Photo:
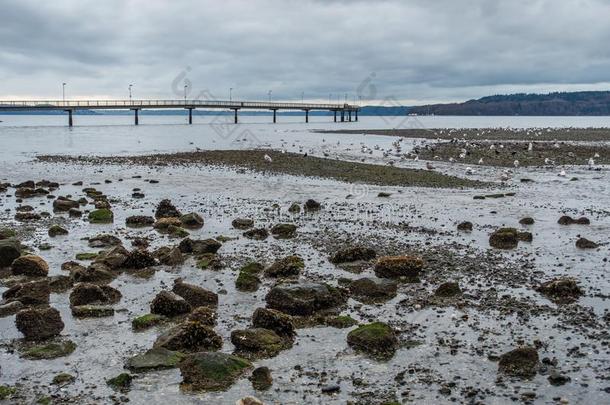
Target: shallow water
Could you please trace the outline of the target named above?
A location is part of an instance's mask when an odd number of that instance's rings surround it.
[[[536,218],[533,243],[520,243],[518,250],[502,253],[508,262],[529,256],[545,281],[557,275],[577,276],[587,295],[578,302],[600,317],[610,310],[608,299],[595,293],[608,293],[608,244],[595,251],[582,251],[573,246],[578,234],[605,243],[610,233],[610,174],[607,167],[592,172],[583,167],[568,167],[569,178],[558,178],[556,169],[522,168],[514,176],[534,178],[535,183],[512,182],[502,186],[497,180],[500,169],[481,167],[474,178],[495,182],[491,190],[445,190],[352,185],[329,180],[245,173],[215,168],[157,168],[48,164],[30,161],[38,153],[118,155],[200,149],[270,147],[321,154],[325,151],[341,158],[383,163],[382,149],[391,149],[392,137],[309,133],[312,128],[343,128],[353,125],[379,129],[381,118],[336,125],[321,120],[307,125],[298,122],[273,125],[260,122],[240,125],[227,137],[210,125],[100,125],[66,128],[46,123],[28,127],[14,127],[8,121],[0,124],[0,180],[14,182],[43,178],[62,183],[57,195],[76,194],[89,183],[101,182],[95,187],[119,201],[113,204],[115,225],[91,225],[81,220],[65,220],[71,235],[49,239],[44,228],[37,229],[26,243],[34,248],[44,241],[54,245],[53,250],[38,252],[50,263],[50,274],[61,274],[60,265],[78,252],[92,251],[81,238],[113,230],[129,248],[128,236],[152,236],[151,248],[176,243],[149,229],[133,231],[123,226],[125,217],[138,213],[151,215],[158,200],[169,197],[182,212],[199,211],[207,222],[202,230],[191,232],[194,238],[241,235],[229,225],[236,216],[250,216],[264,227],[285,220],[295,221],[304,239],[317,238],[316,232],[327,229],[384,240],[393,237],[408,245],[460,243],[485,253],[489,233],[498,226],[518,226],[517,220],[527,215]],[[131,403],[178,402],[224,404],[252,394],[269,403],[300,403],[341,404],[367,391],[396,393],[398,399],[424,403],[467,402],[469,386],[499,394],[495,397],[487,393],[485,403],[509,403],[509,396],[536,390],[539,403],[556,403],[552,398],[562,397],[573,403],[604,403],[608,400],[606,372],[610,357],[607,347],[578,329],[557,330],[558,317],[543,315],[520,321],[516,316],[491,315],[473,308],[427,307],[418,311],[407,311],[398,303],[419,289],[432,290],[432,285],[400,285],[398,297],[382,305],[362,305],[351,299],[345,312],[363,323],[376,318],[406,328],[404,338],[422,343],[414,348],[401,348],[389,362],[378,362],[355,353],[346,346],[347,329],[324,327],[299,329],[296,345],[274,358],[257,361],[255,366],[268,365],[275,381],[268,392],[255,392],[245,377],[226,392],[213,394],[184,394],[179,391],[180,373],[176,370],[148,373],[136,378],[129,396]],[[120,373],[125,359],[149,348],[159,332],[155,329],[133,334],[130,320],[146,312],[154,295],[178,276],[216,292],[226,290],[220,297],[218,333],[224,338],[223,352],[231,352],[230,331],[248,326],[253,309],[264,304],[264,297],[272,283],[267,280],[256,294],[235,291],[234,282],[239,267],[233,263],[221,271],[197,270],[192,259],[177,269],[161,267],[149,280],[123,274],[110,284],[124,293],[113,318],[74,320],[69,311],[68,293],[51,295],[52,305],[60,310],[66,326],[63,333],[79,346],[71,356],[54,360],[32,361],[20,359],[17,354],[0,350],[0,384],[46,385],[60,371],[78,375],[77,383],[61,389],[64,394],[99,395],[104,403],[112,393],[103,381]],[[557,356],[562,371],[573,379],[562,387],[550,386],[541,374],[530,381],[505,382],[507,389],[496,385],[497,364],[487,359],[488,354],[501,354],[515,347],[520,339],[530,343],[534,338],[549,342],[548,355]],[[218,253],[228,258],[272,260],[289,253],[301,253],[306,263],[302,278],[324,280],[334,284],[339,277],[357,277],[328,263],[325,254],[304,240],[269,240],[255,243],[243,239],[227,242]],[[325,204],[321,215],[291,217],[284,211],[291,202],[313,198]],[[493,285],[501,294],[533,299],[543,305],[556,306],[530,289]],[[1,344],[20,337],[12,317],[0,318]],[[0,195],[0,224],[13,224],[14,198]],[[556,221],[562,213],[591,218],[591,226],[559,226]],[[495,191],[516,191],[516,196],[497,199],[473,200],[472,196]],[[51,212],[51,202],[44,197],[25,200],[38,210]],[[455,223],[470,219],[476,226],[471,234],[455,233]],[[399,231],[398,223],[433,229],[441,234]],[[319,393],[322,384],[339,384],[342,392],[332,397]],[[457,383],[451,397],[438,396],[440,383],[450,381]],[[464,165],[438,164],[440,171],[463,176]],[[141,187],[147,197],[142,200],[131,199],[131,189]],[[568,349],[583,344],[584,357],[569,356]],[[371,156],[360,153],[361,142],[369,147],[380,146]],[[459,341],[455,355],[440,339]],[[76,120],[118,120],[126,117],[80,117]],[[461,285],[466,293],[477,293],[478,285]],[[406,370],[405,384],[398,384],[393,377]],[[281,217],[268,209],[275,202],[282,207]],[[405,167],[422,167],[424,162],[403,161]],[[393,193],[388,199],[377,198],[379,190]],[[141,120],[169,120],[177,117],[145,117]],[[419,140],[404,140],[404,152]],[[363,378],[365,386],[353,386],[354,378]],[[82,188],[68,185],[77,180],[86,181]],[[592,119],[587,126],[600,126],[604,121]],[[159,179],[159,184],[144,183],[147,178]],[[478,123],[489,122],[475,117],[470,120]],[[246,117],[257,122],[265,117]]]

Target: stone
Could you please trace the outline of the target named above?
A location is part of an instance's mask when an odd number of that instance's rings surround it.
[[[44,340],[53,337],[58,336],[64,328],[64,324],[61,318],[59,311],[54,308],[48,307],[49,308],[26,309],[19,311],[16,316],[15,321],[16,327],[24,336],[26,340]]]
[[[595,249],[599,247],[599,245],[598,244],[583,237],[580,237],[576,242],[575,244],[577,248],[582,249]]]
[[[185,391],[221,391],[225,390],[231,386],[248,370],[253,367],[249,361],[240,357],[223,353],[211,352],[200,352],[188,356],[179,365],[180,370],[183,380],[181,386]]]
[[[70,272],[70,276],[74,282],[78,283],[79,282],[105,284],[109,283],[114,280],[115,276],[107,266],[101,263],[94,263],[86,268],[78,268]]]
[[[33,212],[19,212],[14,215],[15,220],[22,222],[36,221],[41,219],[41,215],[38,214]]]
[[[12,264],[11,269],[13,275],[21,275],[29,277],[47,277],[49,269],[47,262],[39,256],[33,255],[26,255],[18,258],[14,260]]]
[[[153,347],[158,348],[164,348],[170,350],[191,353],[205,351],[215,351],[222,348],[222,339],[213,329],[198,322],[188,321],[184,321],[160,335],[155,342]]]
[[[133,269],[137,270],[155,266],[158,264],[156,260],[151,253],[145,250],[139,249],[135,249],[128,253],[122,265],[123,268],[128,269]]]
[[[144,330],[163,323],[167,321],[168,318],[162,315],[154,314],[146,314],[135,318],[132,321],[132,329],[135,331],[139,331]]]
[[[126,225],[132,227],[144,227],[151,226],[155,223],[155,219],[153,217],[149,216],[140,215],[136,215],[134,216],[130,216],[126,218]]]
[[[264,240],[268,238],[269,234],[269,232],[264,228],[256,228],[247,231],[243,233],[243,236],[249,239],[258,240]]]
[[[396,278],[405,277],[411,279],[416,279],[423,268],[424,264],[423,259],[417,256],[405,256],[387,256],[379,258],[374,268],[375,276],[383,278]]]
[[[114,219],[114,215],[112,211],[108,208],[101,208],[90,212],[88,216],[90,223],[95,224],[105,224],[112,223]]]
[[[203,325],[213,327],[216,325],[216,321],[217,315],[214,309],[209,307],[200,306],[196,308],[186,317],[186,321],[197,322]]]
[[[59,196],[56,200],[53,201],[53,210],[56,212],[67,212],[71,209],[80,207],[78,201],[76,201],[63,197]]]
[[[183,298],[169,291],[160,291],[150,304],[151,314],[157,314],[171,317],[184,314],[189,313],[192,309],[188,302]]]
[[[563,375],[556,371],[554,371],[548,376],[548,380],[551,385],[555,386],[559,386],[564,385],[572,380],[569,376],[567,376]]]
[[[129,255],[129,251],[120,245],[112,248],[108,250],[101,252],[95,259],[95,263],[99,263],[103,264],[112,270],[122,269]]]
[[[386,301],[395,297],[397,293],[397,284],[395,281],[384,279],[374,279],[365,277],[351,282],[348,288],[351,294],[362,301],[367,302],[379,302]]]
[[[295,255],[285,257],[274,262],[272,265],[265,269],[265,275],[269,277],[283,277],[298,276],[304,267],[304,262],[302,258]]]
[[[583,294],[583,292],[578,285],[575,279],[564,277],[560,277],[544,283],[536,289],[539,292],[544,295],[552,301],[558,304],[568,304],[577,301]]]
[[[383,357],[389,357],[393,356],[398,346],[398,340],[394,331],[389,325],[381,322],[375,322],[369,324],[363,325],[350,332],[347,336],[347,341],[348,345],[359,351],[362,351],[371,355]]]
[[[235,330],[231,332],[231,341],[236,349],[236,354],[251,359],[274,357],[283,349],[287,347],[284,340],[272,330],[261,328],[249,328],[251,329]]]
[[[8,228],[0,228],[0,240],[4,240],[6,239],[13,238],[16,236],[16,232],[14,229]]]
[[[119,290],[109,286],[100,286],[89,283],[77,283],[71,293],[69,299],[71,306],[76,306],[97,304],[102,305],[114,304],[120,301],[122,295]]]
[[[254,223],[255,222],[251,219],[247,218],[237,218],[232,221],[232,225],[235,229],[244,230],[248,229],[253,227]]]
[[[249,379],[251,382],[254,389],[260,391],[268,390],[272,385],[273,380],[271,374],[270,370],[267,366],[262,366],[253,370],[253,371]]]
[[[261,281],[258,276],[263,270],[263,265],[259,263],[255,262],[251,262],[241,268],[235,283],[236,287],[239,291],[252,292],[256,291],[259,287]]]
[[[182,215],[178,209],[173,205],[169,199],[164,199],[158,204],[155,214],[156,219],[173,217],[178,218]]]
[[[490,246],[500,249],[513,249],[517,247],[519,240],[518,231],[514,228],[500,228],[491,234],[489,238],[489,242]]]
[[[271,229],[271,234],[278,239],[286,239],[293,238],[296,234],[297,226],[293,224],[282,223],[274,225]]]
[[[133,372],[142,372],[154,370],[177,368],[178,364],[187,356],[185,354],[175,351],[168,350],[163,348],[152,348],[146,352],[135,356],[128,359],[124,367]]]
[[[472,222],[469,221],[465,221],[458,224],[457,227],[458,230],[461,231],[471,232],[473,230],[473,226]]]
[[[15,314],[21,310],[24,309],[24,305],[20,302],[18,301],[15,301],[0,305],[0,318],[11,316]]]
[[[56,340],[32,345],[29,344],[21,349],[21,357],[32,360],[48,360],[67,356],[73,353],[76,348],[76,344],[69,340]]]
[[[438,297],[453,297],[462,295],[462,292],[457,282],[447,282],[440,284],[435,291],[434,295]]]
[[[499,372],[513,377],[526,378],[530,378],[536,375],[539,365],[539,359],[537,351],[534,347],[519,347],[500,356],[499,364]]]
[[[532,225],[536,222],[535,221],[533,218],[529,217],[524,217],[518,222],[522,225]]]
[[[114,390],[121,392],[128,392],[131,386],[133,378],[130,374],[126,373],[122,373],[117,376],[106,381],[106,384]]]
[[[58,275],[56,276],[52,276],[47,279],[50,290],[54,293],[61,293],[66,291],[70,289],[74,284],[72,279],[70,276],[62,275]]]
[[[272,330],[281,337],[292,341],[296,335],[295,326],[290,316],[282,312],[276,310],[265,308],[257,308],[254,312],[252,318],[252,325],[256,328],[263,328]]]
[[[11,238],[0,240],[0,268],[9,267],[13,262],[16,259],[21,256],[21,244],[17,239]]]
[[[218,296],[217,294],[202,287],[191,284],[185,283],[181,279],[177,279],[174,283],[172,291],[186,300],[191,307],[192,308],[203,307],[217,307],[218,303]]]
[[[185,259],[182,253],[178,247],[170,247],[164,246],[154,251],[153,254],[161,264],[169,266],[175,266],[183,263]]]
[[[301,212],[301,208],[299,204],[295,202],[293,203],[292,203],[288,209],[288,213],[289,212],[293,214],[296,214]]]
[[[567,215],[564,215],[559,218],[558,223],[558,224],[563,225],[570,225],[574,224],[587,225],[591,224],[589,219],[585,217],[581,217],[577,219],[575,219]]]
[[[214,239],[197,240],[193,240],[188,237],[180,242],[179,247],[180,251],[184,253],[190,253],[198,255],[209,253],[215,253],[221,248],[222,244]]]
[[[319,211],[321,208],[321,204],[316,201],[312,199],[310,199],[305,202],[304,207],[303,206],[305,212]]]
[[[61,236],[69,234],[69,232],[64,228],[58,225],[52,225],[48,230],[48,234],[50,237],[54,237]]]
[[[330,258],[330,262],[334,264],[350,263],[358,261],[368,261],[376,258],[377,254],[374,249],[360,246],[355,246],[339,250]]]
[[[203,227],[204,225],[204,220],[199,214],[195,213],[190,213],[188,214],[182,215],[180,218],[180,223],[181,221],[183,227],[189,229],[198,229]]]
[[[4,291],[2,295],[3,299],[8,303],[17,301],[26,306],[33,305],[45,305],[49,304],[50,292],[49,284],[47,280],[42,280],[40,281],[35,281],[17,284]]]
[[[174,233],[176,229],[181,229],[182,223],[179,218],[171,217],[166,218],[161,218],[156,221],[153,225],[154,229],[161,233],[170,233],[173,229]]]
[[[306,282],[295,284],[282,284],[274,286],[265,297],[266,303],[269,308],[278,310],[291,315],[308,316],[323,310],[333,309],[345,303],[347,299],[343,292],[336,288],[323,284]]]
[[[109,234],[100,234],[93,237],[88,240],[88,245],[93,248],[109,248],[120,245],[122,244],[121,240],[117,237]]]
[[[56,375],[55,375],[52,381],[52,384],[55,385],[64,386],[72,383],[76,381],[76,377],[70,374],[66,373],[60,373]]]
[[[324,320],[325,325],[336,328],[342,329],[351,327],[359,323],[349,315],[340,315],[338,316],[326,317]]]
[[[71,312],[73,317],[78,318],[96,318],[109,317],[114,315],[114,309],[108,306],[94,305],[83,305],[79,306],[75,306],[71,307]]]

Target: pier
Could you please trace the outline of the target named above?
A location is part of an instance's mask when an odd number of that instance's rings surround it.
[[[232,110],[234,114],[234,123],[238,124],[238,111],[243,110],[254,110],[273,111],[273,123],[277,123],[277,111],[304,111],[305,122],[309,122],[309,111],[328,111],[333,113],[334,122],[338,122],[338,114],[340,114],[340,122],[358,121],[359,106],[347,104],[290,103],[282,102],[236,101],[186,100],[86,100],[64,101],[37,100],[21,101],[0,101],[0,111],[28,111],[61,110],[67,113],[69,126],[73,126],[73,112],[79,110],[130,110],[134,112],[134,124],[139,125],[139,111],[146,109],[185,109],[188,114],[188,124],[193,124],[193,111],[197,109],[215,110]]]

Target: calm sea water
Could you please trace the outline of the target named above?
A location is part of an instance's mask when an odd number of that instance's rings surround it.
[[[278,116],[278,124],[272,124],[270,116],[241,116],[239,125],[232,124],[233,116],[194,116],[194,125],[186,125],[187,116],[176,116],[142,115],[139,126],[133,125],[133,117],[129,115],[78,115],[74,117],[75,127],[67,127],[67,117],[63,115],[0,115],[0,162],[12,162],[28,159],[37,154],[94,154],[115,155],[141,153],[154,153],[191,150],[197,147],[204,149],[225,149],[251,147],[278,147],[298,144],[297,147],[312,148],[319,146],[323,139],[326,143],[349,142],[359,142],[363,138],[359,136],[350,137],[345,135],[317,134],[311,131],[318,129],[376,129],[399,128],[461,128],[504,127],[524,128],[529,127],[610,127],[610,117],[462,117],[440,116],[407,117],[385,116],[361,116],[358,122],[334,123],[331,116],[310,116],[310,122],[306,124],[302,116]],[[379,137],[379,142],[391,142],[389,137]]]

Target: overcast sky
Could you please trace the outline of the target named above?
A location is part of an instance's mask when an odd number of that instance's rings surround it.
[[[185,82],[190,84],[188,98],[209,97],[227,100],[232,86],[234,99],[266,99],[270,89],[274,100],[300,100],[304,91],[305,100],[327,100],[348,97],[386,104],[414,104],[462,100],[500,93],[610,89],[610,0],[424,0],[406,1],[276,0],[225,1],[181,0],[0,0],[0,99],[31,98],[61,99],[61,84],[65,81],[67,98],[128,98],[128,84],[133,83],[134,98],[181,98]]]

